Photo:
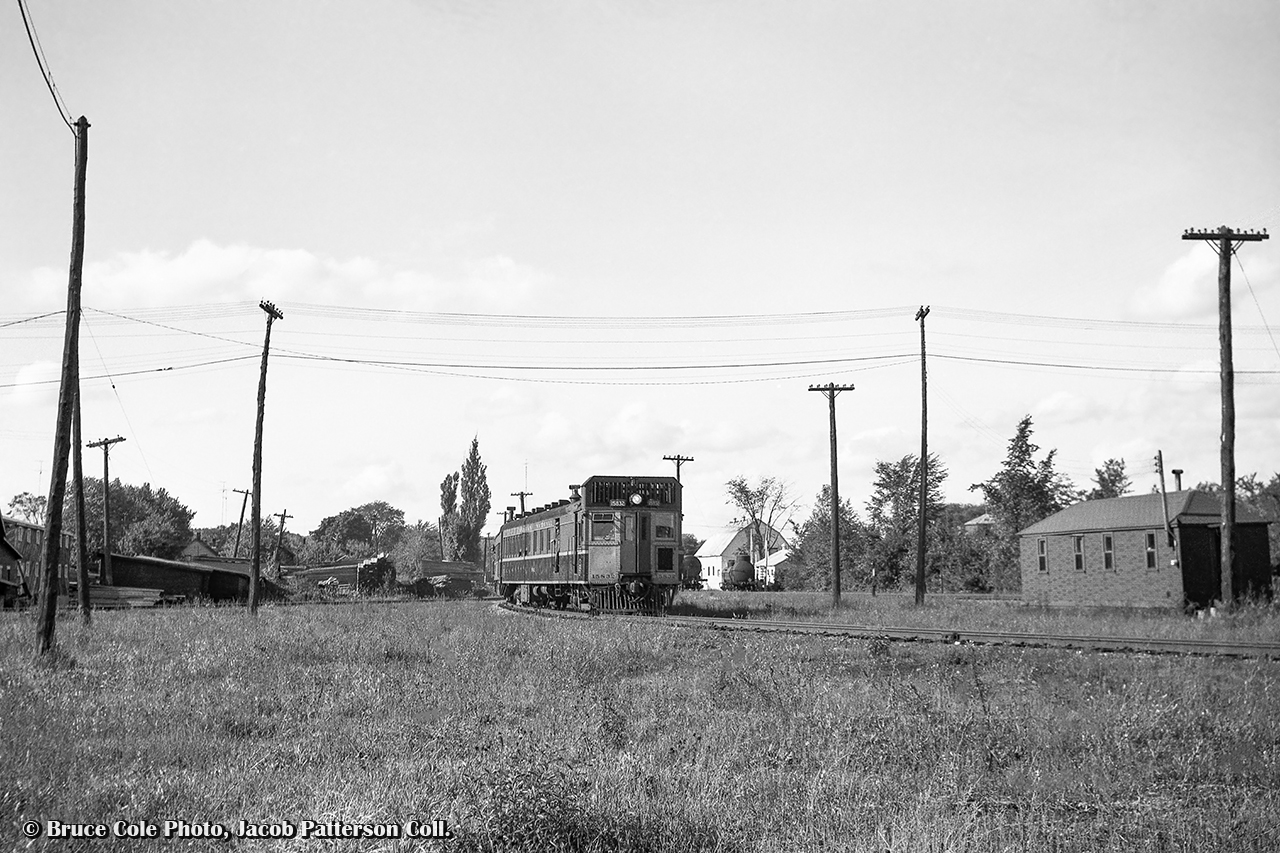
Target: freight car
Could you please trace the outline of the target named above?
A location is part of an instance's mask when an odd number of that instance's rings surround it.
[[[520,514],[508,507],[495,545],[494,580],[501,594],[512,602],[535,606],[618,612],[661,613],[667,608],[680,584],[681,486],[674,477],[591,476],[580,485],[572,485],[570,498]]]

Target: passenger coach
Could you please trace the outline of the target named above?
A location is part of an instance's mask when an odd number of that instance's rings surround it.
[[[522,604],[591,610],[660,612],[669,605],[680,582],[681,488],[676,478],[664,477],[595,476],[571,487],[570,498],[519,515],[509,506],[495,546],[495,583],[507,599]]]

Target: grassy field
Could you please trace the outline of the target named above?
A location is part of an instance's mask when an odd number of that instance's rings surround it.
[[[57,667],[32,666],[30,615],[0,615],[0,849],[29,849],[21,829],[27,820],[87,823],[187,821],[235,826],[238,821],[392,823],[446,818],[455,837],[444,841],[378,840],[35,840],[29,850],[222,850],[941,851],[1263,851],[1280,844],[1280,663],[1110,655],[743,635],[671,627],[658,620],[558,620],[513,614],[473,601],[264,608],[255,622],[239,609],[190,608],[98,614],[90,632],[66,619],[58,629],[64,657]]]
[[[1280,642],[1280,599],[1271,604],[1246,604],[1231,612],[1207,618],[1188,617],[1179,611],[1145,608],[1053,608],[1025,605],[1016,599],[986,598],[927,595],[923,608],[915,607],[913,592],[882,593],[873,597],[863,593],[844,594],[839,612],[832,609],[830,593],[798,592],[769,593],[765,592],[680,591],[673,612],[750,619],[769,619],[910,627],[930,627],[1078,635]]]

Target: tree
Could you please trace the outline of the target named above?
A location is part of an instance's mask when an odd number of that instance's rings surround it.
[[[47,505],[47,498],[43,496],[38,496],[28,492],[22,492],[14,497],[8,504],[9,511],[15,515],[20,515],[27,521],[43,525],[45,521]]]
[[[415,525],[405,527],[402,534],[390,555],[398,577],[406,581],[416,580],[423,576],[423,561],[444,559],[440,549],[438,531],[433,524],[419,520]]]
[[[1089,491],[1085,499],[1092,500],[1119,497],[1129,492],[1132,484],[1125,470],[1125,459],[1106,459],[1101,468],[1095,469],[1095,475],[1093,481],[1097,486]]]
[[[755,551],[751,556],[753,562],[763,559],[782,542],[780,531],[794,510],[796,502],[790,497],[788,484],[773,477],[762,477],[752,487],[742,475],[726,482],[727,494],[732,505],[742,511],[754,534],[752,538]]]
[[[456,536],[458,525],[457,497],[460,475],[456,471],[445,476],[441,484],[441,516],[438,530],[441,543],[442,559],[454,561],[459,560],[459,550]]]
[[[384,501],[374,501],[355,508],[353,511],[368,521],[371,527],[370,543],[377,553],[390,553],[398,542],[405,529],[405,513]]]
[[[1076,501],[1080,496],[1068,478],[1054,469],[1055,450],[1051,450],[1038,463],[1034,457],[1039,447],[1031,442],[1032,418],[1028,414],[1019,423],[1015,435],[1010,441],[1006,459],[1001,469],[986,482],[970,486],[970,490],[981,490],[995,523],[998,548],[995,569],[997,587],[1014,589],[1021,586],[1017,560],[1019,531]]]
[[[875,468],[876,477],[873,494],[867,504],[868,533],[864,559],[864,573],[879,585],[890,587],[895,586],[904,574],[910,575],[916,563],[918,548],[918,517],[920,473],[919,457],[909,454],[893,462],[877,461]],[[935,454],[930,454],[928,466],[926,552],[933,551],[927,543],[937,538],[938,522],[942,506],[942,484],[949,473]]]
[[[149,482],[137,487],[114,479],[110,487],[111,514],[110,523],[112,553],[132,554],[176,559],[193,537],[190,525],[194,512],[162,488],[154,490]],[[103,483],[99,478],[86,477],[84,481],[86,526],[86,551],[91,554],[102,550]],[[68,507],[66,530],[76,530],[75,508],[73,503]]]
[[[478,448],[478,437],[473,437],[467,458],[463,464],[458,485],[460,500],[458,523],[458,551],[461,559],[470,562],[482,562],[481,538],[491,507],[491,494],[486,475],[487,469],[481,460]]]
[[[810,517],[802,524],[795,527],[797,538],[789,565],[779,572],[778,582],[784,590],[806,590],[829,591],[832,583],[831,558],[831,494],[829,485],[824,485],[821,489]],[[865,547],[866,528],[858,518],[847,498],[840,500],[840,562],[842,578],[854,578],[852,572]]]
[[[354,507],[343,511],[337,515],[324,518],[316,529],[311,532],[311,536],[320,540],[343,545],[348,542],[357,542],[371,545],[373,540],[373,526],[369,520]]]

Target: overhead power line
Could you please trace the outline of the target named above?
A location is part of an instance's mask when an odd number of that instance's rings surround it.
[[[20,9],[27,35],[42,75],[62,119],[74,136],[77,132],[70,114],[54,81],[37,34],[24,0],[18,0],[18,5]]]

